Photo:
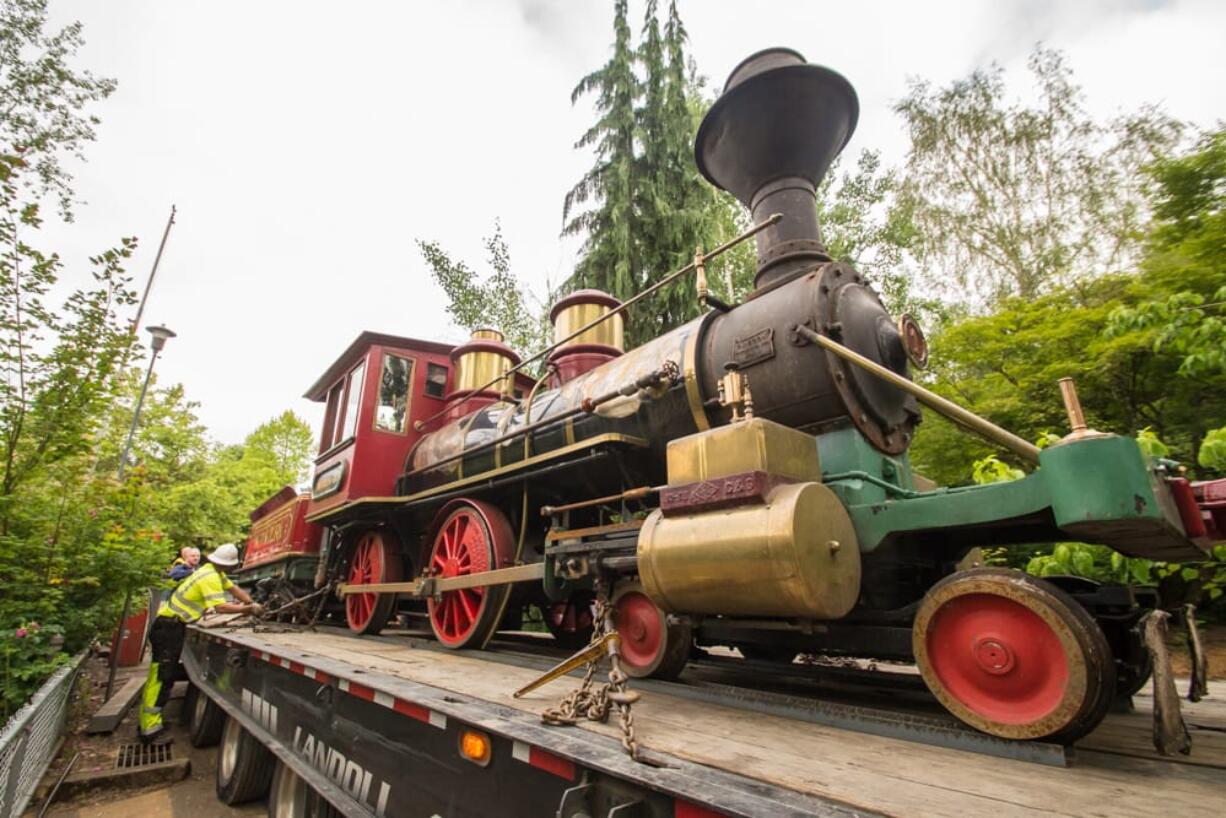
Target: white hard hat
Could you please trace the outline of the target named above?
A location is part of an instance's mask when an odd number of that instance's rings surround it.
[[[221,567],[232,567],[239,564],[239,556],[237,546],[231,543],[227,543],[219,546],[207,556],[209,561]]]

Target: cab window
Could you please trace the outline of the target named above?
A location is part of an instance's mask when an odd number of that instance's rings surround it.
[[[335,430],[337,423],[337,418],[340,407],[340,401],[343,393],[344,381],[340,381],[329,390],[326,400],[324,419],[322,427],[319,451],[322,453],[331,447],[335,441]]]
[[[425,388],[425,394],[430,397],[439,398],[443,398],[446,390],[446,384],[448,373],[447,367],[433,363],[427,363],[427,370]]]
[[[376,407],[374,425],[377,430],[399,434],[405,431],[407,418],[409,386],[412,372],[412,361],[397,355],[384,353],[379,383],[378,402]]]
[[[346,396],[344,416],[341,420],[343,425],[337,427],[342,431],[334,442],[338,443],[353,437],[356,432],[365,366],[364,362],[352,369],[347,380]]]

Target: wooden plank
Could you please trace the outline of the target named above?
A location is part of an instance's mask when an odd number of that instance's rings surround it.
[[[95,712],[86,726],[85,733],[89,734],[110,733],[118,726],[141,693],[146,678],[142,675],[136,675],[126,681],[120,689]]]
[[[1058,769],[836,729],[742,709],[705,704],[658,693],[644,692],[634,711],[639,741],[647,749],[752,777],[794,790],[890,814],[916,816],[980,815],[1006,816],[1198,814],[1221,797],[1223,778],[1218,770],[1092,753],[1071,769]],[[287,656],[309,662],[310,655],[323,655],[362,670],[364,683],[376,685],[380,672],[538,714],[577,684],[573,679],[556,682],[519,700],[511,699],[511,692],[536,676],[535,671],[434,651],[319,632],[315,634],[259,634]],[[584,722],[580,728],[617,737],[616,725]]]

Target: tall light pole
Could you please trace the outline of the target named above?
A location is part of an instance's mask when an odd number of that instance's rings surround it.
[[[157,358],[166,345],[167,340],[176,336],[174,332],[162,325],[156,325],[145,328],[152,335],[151,344],[152,352],[150,361],[135,408],[127,437],[120,459],[118,469],[118,479],[122,483],[138,423]],[[130,611],[131,599],[131,590],[126,593],[118,628],[119,638],[112,653],[104,701],[111,698],[118,662],[118,653],[123,640],[123,628]]]
[[[129,455],[156,360],[170,338],[176,337],[176,333],[161,325],[154,325],[146,328],[152,337],[151,343],[152,353],[148,369],[136,404],[127,438],[120,460],[118,468],[118,477],[122,482],[124,475]]]

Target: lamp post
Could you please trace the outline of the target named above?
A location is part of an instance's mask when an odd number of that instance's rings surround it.
[[[174,332],[162,325],[155,325],[146,328],[151,335],[151,358],[134,411],[130,427],[118,466],[118,479],[122,483],[138,423],[157,358],[166,345],[167,340],[176,336]],[[123,628],[129,613],[131,602],[131,590],[126,593],[118,628],[119,638],[112,653],[104,701],[111,698],[118,662],[118,653],[123,640]]]
[[[167,340],[176,336],[174,332],[164,326],[157,325],[146,328],[152,337],[151,343],[152,353],[148,369],[136,404],[127,438],[120,460],[118,468],[118,478],[122,481],[142,409],[156,360],[166,344]]]

